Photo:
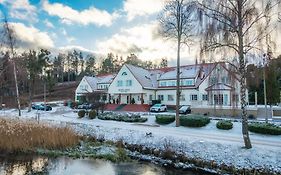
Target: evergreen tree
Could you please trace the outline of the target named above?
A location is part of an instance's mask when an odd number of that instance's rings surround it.
[[[86,63],[85,74],[90,75],[95,75],[96,73],[96,57],[95,59],[94,55],[87,55]]]
[[[114,73],[116,71],[115,68],[114,61],[114,57],[112,53],[109,53],[106,58],[102,61],[101,66],[99,73],[101,74],[106,73]]]

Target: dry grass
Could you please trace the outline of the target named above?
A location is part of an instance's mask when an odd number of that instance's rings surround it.
[[[31,151],[37,148],[48,149],[61,149],[73,146],[78,144],[79,139],[72,129],[65,127],[57,127],[51,126],[47,124],[38,124],[32,121],[10,120],[4,119],[0,119],[0,151],[7,152],[18,152]]]

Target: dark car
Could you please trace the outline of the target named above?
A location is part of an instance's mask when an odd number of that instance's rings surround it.
[[[85,104],[78,105],[77,109],[86,109],[87,110],[92,108],[92,105],[87,103],[83,103]]]
[[[187,114],[191,113],[191,109],[189,105],[184,105],[180,107],[179,112],[181,114]]]
[[[52,107],[48,105],[40,104],[32,104],[32,109],[46,111],[51,111],[52,109]]]

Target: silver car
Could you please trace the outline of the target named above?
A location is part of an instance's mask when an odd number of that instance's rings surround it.
[[[150,109],[150,112],[163,112],[167,111],[167,106],[164,104],[157,104],[153,105]]]

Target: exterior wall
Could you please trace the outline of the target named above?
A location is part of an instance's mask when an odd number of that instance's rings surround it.
[[[240,104],[240,87],[239,81],[236,79],[232,79],[229,71],[224,68],[220,63],[217,66],[199,86],[197,89],[181,89],[181,93],[184,97],[184,99],[181,98],[180,103],[181,105],[202,106],[212,106],[214,103],[214,94],[222,94],[224,101],[222,105],[215,105],[218,106],[236,106]],[[127,67],[125,64],[118,73],[108,88],[108,93],[111,98],[111,103],[113,103],[113,98],[115,103],[118,101],[116,101],[118,98],[119,103],[125,104],[130,103],[130,99],[134,99],[135,104],[151,104],[152,100],[157,100],[159,95],[163,95],[163,100],[160,101],[167,105],[176,105],[176,88],[170,89],[163,89],[159,88],[155,90],[145,89],[142,86]],[[225,90],[213,91],[206,91],[206,89],[212,85],[212,78],[216,78],[216,83],[221,83],[229,85],[235,87],[234,92],[229,89]],[[87,92],[92,92],[90,87],[88,84],[88,89],[85,90],[79,86],[85,87],[86,80],[82,80],[76,90],[76,95]],[[238,100],[234,105],[233,101],[233,94],[237,94]],[[193,100],[190,95],[197,95],[197,100]],[[208,99],[203,99],[203,95],[208,95]],[[122,81],[122,85],[120,85],[120,81]],[[128,83],[127,79],[128,80],[132,83]],[[197,81],[195,78],[195,85]],[[99,89],[99,83],[98,86]]]
[[[144,93],[143,89],[141,85],[136,79],[127,67],[124,65],[118,73],[115,78],[110,85],[108,89],[108,93],[115,99],[115,103],[119,96],[120,94],[121,96],[121,102],[119,100],[119,103],[125,103],[126,105],[127,101],[127,98],[131,97],[132,100],[134,97],[135,103],[136,104],[141,104],[141,94]],[[127,80],[131,80],[131,84],[129,87],[126,82]],[[122,86],[118,85],[118,81],[122,81]]]
[[[78,101],[78,98],[77,97],[82,95],[86,93],[90,93],[93,92],[92,89],[88,83],[85,78],[83,78],[76,89],[75,94],[75,101]]]
[[[222,116],[227,117],[240,117],[242,112],[241,109],[237,108],[230,108],[232,107],[226,108],[220,108],[202,107],[191,107],[191,112],[194,114],[200,114],[204,115],[205,114],[213,116],[217,116],[222,117]],[[256,109],[248,109],[247,112],[248,115],[252,115],[256,117],[258,117],[258,110]]]

